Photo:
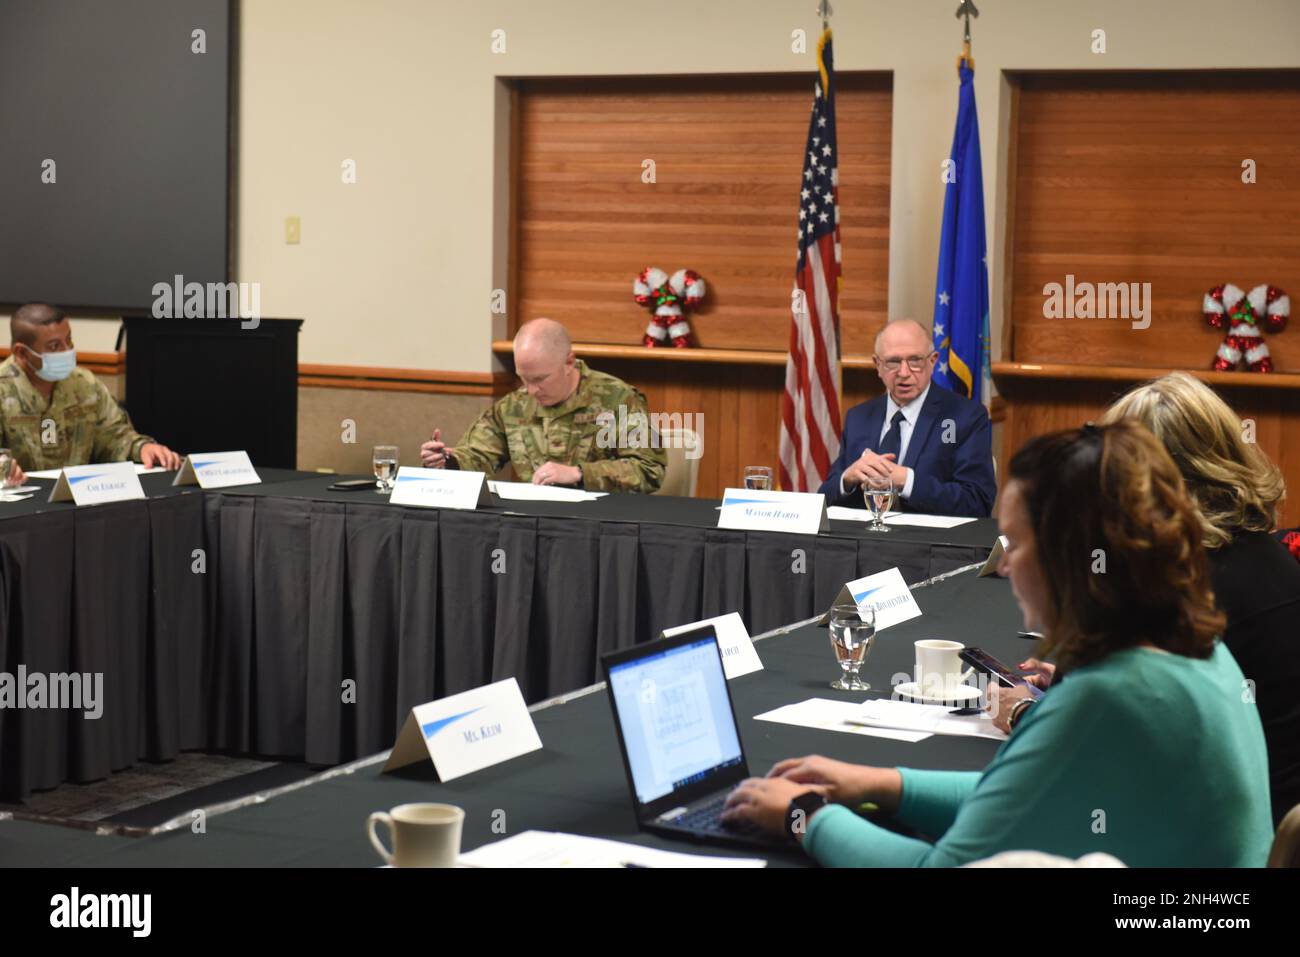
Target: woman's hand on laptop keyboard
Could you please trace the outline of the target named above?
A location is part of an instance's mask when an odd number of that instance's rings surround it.
[[[749,778],[740,783],[727,798],[721,820],[726,824],[748,823],[768,833],[778,836],[786,834],[787,815],[791,800],[810,791],[822,791],[820,787],[778,778],[763,778]]]
[[[780,761],[768,773],[768,779],[781,779],[802,785],[804,790],[819,789],[829,801],[854,807],[869,801],[887,811],[895,811],[901,798],[901,777],[896,769],[857,765],[834,760],[818,755],[813,755]]]

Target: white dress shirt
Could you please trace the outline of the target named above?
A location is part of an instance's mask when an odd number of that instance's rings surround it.
[[[931,382],[915,399],[903,406],[896,404],[892,396],[887,394],[887,406],[883,426],[878,439],[877,448],[888,432],[895,413],[902,410],[904,418],[899,424],[900,435],[899,451],[897,462],[900,466],[906,460],[910,439],[925,400],[932,385]],[[898,492],[901,499],[909,499],[914,483],[914,471],[910,468],[905,468],[907,475],[903,488]],[[841,494],[848,494],[842,474],[840,484]]]

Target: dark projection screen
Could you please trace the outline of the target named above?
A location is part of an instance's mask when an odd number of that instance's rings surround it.
[[[149,310],[153,284],[182,275],[186,281],[217,282],[227,279],[228,230],[230,25],[229,0],[1,0],[0,11],[0,301],[5,306],[40,299],[68,308]],[[206,53],[193,52],[194,30],[205,30]]]

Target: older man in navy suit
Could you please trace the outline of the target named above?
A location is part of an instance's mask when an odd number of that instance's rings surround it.
[[[869,477],[892,479],[899,506],[909,511],[956,516],[989,517],[996,494],[991,448],[991,424],[983,405],[931,384],[937,357],[929,332],[912,319],[891,320],[876,337],[874,361],[887,393],[847,411],[840,453],[820,491],[827,496],[829,504],[865,507],[862,485]]]

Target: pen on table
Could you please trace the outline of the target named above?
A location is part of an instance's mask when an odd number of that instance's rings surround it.
[[[626,868],[651,869],[650,865],[628,861],[620,862],[620,866]]]

